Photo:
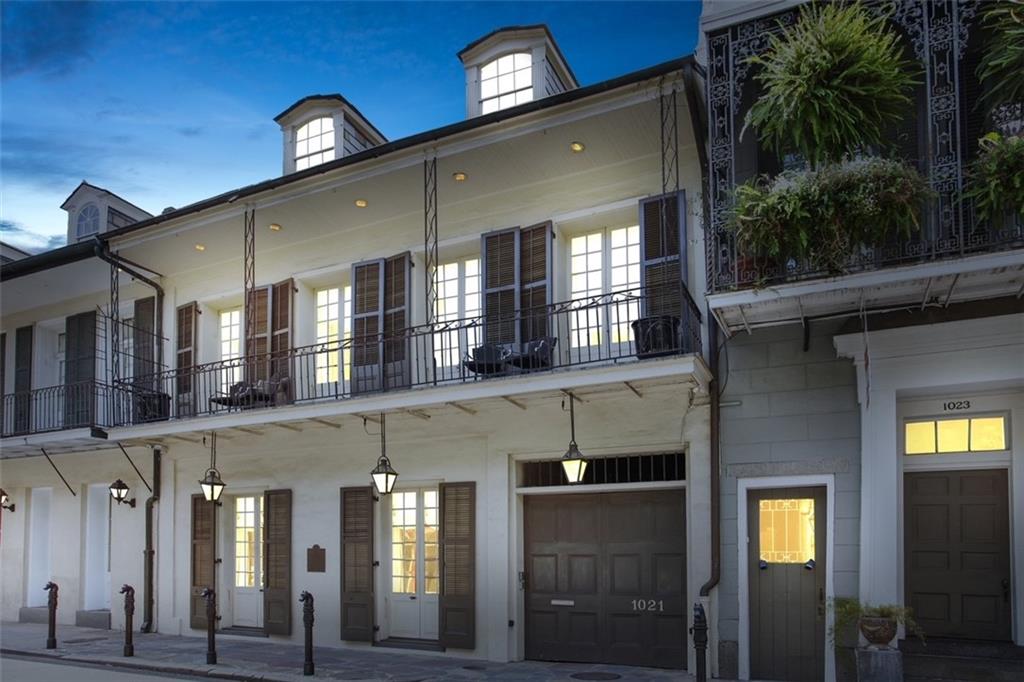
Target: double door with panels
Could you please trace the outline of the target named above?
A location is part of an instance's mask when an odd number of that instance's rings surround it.
[[[439,525],[439,496],[436,487],[395,491],[390,495],[389,536],[390,569],[387,590],[388,631],[391,638],[438,640],[438,599],[440,590]]]

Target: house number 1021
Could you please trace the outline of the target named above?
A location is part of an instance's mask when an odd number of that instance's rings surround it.
[[[664,611],[663,600],[645,599],[634,599],[632,602],[632,607],[634,611]]]

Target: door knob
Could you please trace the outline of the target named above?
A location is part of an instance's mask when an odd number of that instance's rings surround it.
[[[1003,594],[1003,598],[1005,603],[1009,603],[1010,593],[1010,585],[1008,579],[1002,579],[1001,583]]]
[[[761,559],[758,566],[760,570],[765,570],[768,568],[768,564],[765,560]]]
[[[410,595],[410,600],[416,600],[417,597],[414,595]]]

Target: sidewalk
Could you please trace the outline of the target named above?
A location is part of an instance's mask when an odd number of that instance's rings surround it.
[[[273,643],[266,639],[221,635],[217,637],[218,665],[205,664],[206,638],[136,633],[134,637],[135,657],[123,658],[123,632],[60,625],[57,630],[57,650],[45,650],[46,624],[3,622],[0,626],[0,653],[55,658],[63,661],[107,665],[162,672],[224,679],[293,682],[312,679],[302,676],[303,650],[301,645]],[[380,648],[357,650],[319,647],[314,650],[316,677],[326,679],[407,682],[443,680],[609,680],[665,682],[669,681],[688,682],[693,678],[684,672],[608,665],[531,662],[499,663],[450,656],[429,656],[401,650]]]

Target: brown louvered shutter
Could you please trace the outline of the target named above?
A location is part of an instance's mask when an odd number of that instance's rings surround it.
[[[215,589],[215,503],[207,502],[202,494],[192,495],[191,530],[190,628],[205,629],[207,624],[205,601],[201,595],[207,587]]]
[[[194,367],[196,363],[196,355],[198,344],[198,317],[199,311],[197,302],[191,302],[176,308],[176,373],[177,417],[191,417],[195,412],[196,404]]]
[[[550,251],[552,226],[549,221],[520,230],[519,234],[520,246],[520,274],[519,278],[520,290],[518,313],[521,321],[519,341],[526,342],[548,336],[548,326],[547,307],[550,302]]]
[[[270,349],[271,353],[270,368],[270,376],[280,380],[288,379],[292,376],[291,365],[291,331],[293,324],[293,298],[295,289],[293,280],[290,278],[273,285],[271,294]],[[288,395],[289,401],[293,396],[293,386],[288,382]]]
[[[384,261],[380,259],[354,265],[352,277],[353,287],[353,318],[351,388],[353,394],[376,390],[381,362],[381,335],[383,328],[384,286]]]
[[[65,374],[63,378],[65,386],[64,405],[64,427],[89,426],[93,421],[95,393],[94,389],[96,354],[96,315],[95,310],[67,317],[65,321]]]
[[[14,387],[14,416],[13,433],[18,434],[29,432],[31,425],[31,377],[32,369],[34,329],[31,325],[15,329]]]
[[[384,303],[383,316],[385,388],[390,389],[408,386],[410,382],[409,340],[407,336],[408,318],[408,285],[410,277],[411,258],[408,252],[386,259],[384,266]]]
[[[341,593],[341,640],[372,642],[374,637],[375,611],[373,572],[373,493],[371,487],[359,487],[341,488],[341,544],[342,548]]]
[[[265,286],[254,290],[252,298],[253,312],[251,316],[252,324],[252,329],[244,329],[247,375],[246,379],[250,383],[269,379],[270,374],[269,351],[271,286]],[[246,324],[250,317],[247,312],[243,317]]]
[[[154,296],[134,300],[133,338],[132,361],[134,384],[149,389],[154,389],[156,381],[156,371],[155,354],[157,341],[155,331],[155,321],[156,309]]]
[[[291,615],[292,611],[291,590],[291,581],[292,495],[291,490],[268,490],[264,495],[264,587],[263,591],[264,607],[264,629],[267,634],[291,635]]]
[[[484,296],[483,302],[485,342],[509,344],[518,342],[519,327],[516,323],[517,300],[519,295],[519,273],[518,228],[483,234],[482,241]]]
[[[640,202],[642,276],[644,288],[643,315],[649,317],[664,315],[682,316],[682,288],[686,280],[685,221],[685,204],[683,191],[676,194],[653,197]]]
[[[441,592],[439,602],[439,639],[445,647],[475,649],[475,482],[441,483],[440,490],[440,524],[442,564],[441,571]]]

